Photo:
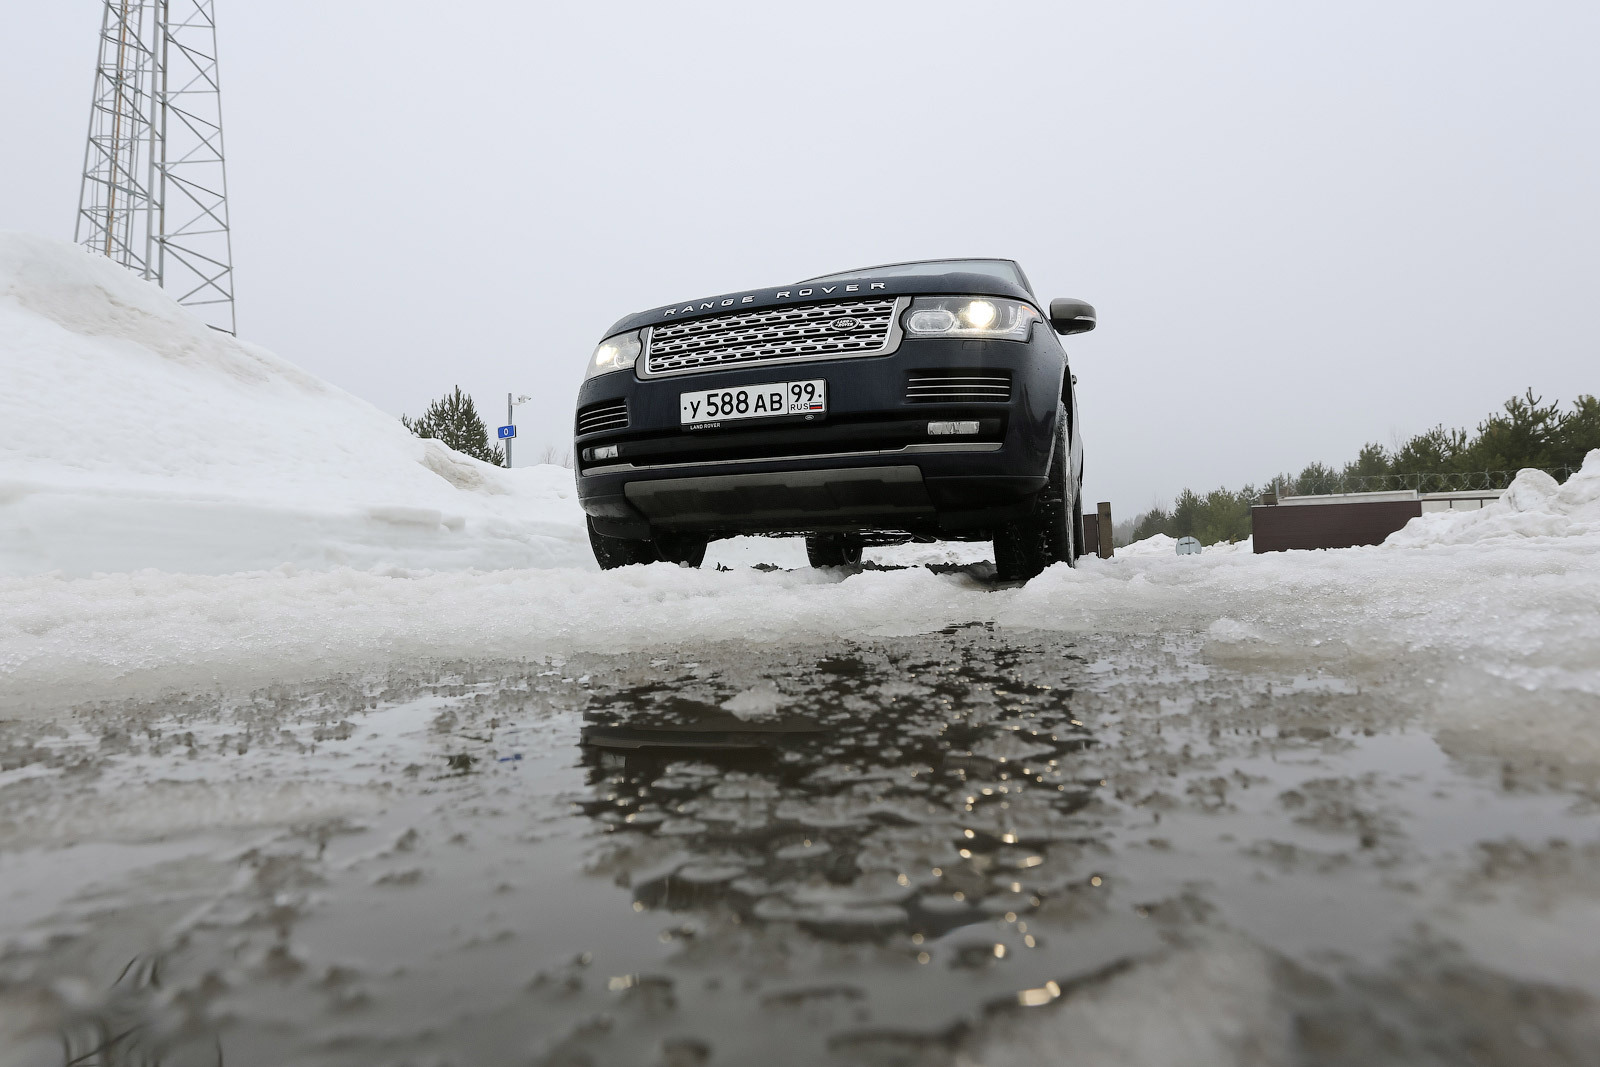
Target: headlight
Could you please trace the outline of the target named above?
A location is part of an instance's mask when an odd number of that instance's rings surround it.
[[[1024,302],[998,298],[978,297],[922,297],[913,301],[904,322],[906,335],[910,337],[939,337],[990,338],[1026,341],[1034,323],[1042,320],[1040,313]]]
[[[586,373],[586,379],[607,372],[632,369],[642,349],[641,336],[639,330],[606,338],[595,349]]]

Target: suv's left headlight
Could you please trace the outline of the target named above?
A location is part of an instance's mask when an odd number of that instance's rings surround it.
[[[913,300],[903,323],[907,337],[942,337],[987,338],[1026,341],[1033,324],[1042,320],[1041,314],[1027,303],[1001,298],[963,296],[959,297],[921,297]]]
[[[605,338],[595,349],[586,372],[586,380],[602,373],[632,369],[642,349],[641,330]]]

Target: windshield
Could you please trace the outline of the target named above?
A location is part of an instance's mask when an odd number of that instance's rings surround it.
[[[974,273],[992,276],[1031,291],[1019,266],[1013,261],[1001,259],[954,259],[911,262],[885,265],[827,275],[803,280],[807,282],[844,281],[912,275],[933,275],[959,273]]]

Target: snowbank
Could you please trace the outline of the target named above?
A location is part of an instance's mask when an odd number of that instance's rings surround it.
[[[1115,549],[1115,555],[1129,557],[1164,555],[1175,555],[1177,539],[1167,535],[1158,533],[1141,540],[1133,542],[1121,548]]]
[[[1486,544],[1584,536],[1600,534],[1600,448],[1589,452],[1581,469],[1561,485],[1545,472],[1529,468],[1520,472],[1501,498],[1480,510],[1438,512],[1416,517],[1386,540],[1386,546],[1400,548],[1422,548],[1447,545]]]
[[[1122,557],[1168,556],[1177,555],[1176,547],[1179,539],[1158,533],[1115,550],[1115,556]],[[1202,554],[1217,554],[1243,552],[1249,554],[1252,550],[1252,539],[1248,537],[1239,542],[1219,542],[1202,548]]]
[[[394,418],[257,347],[209,329],[156,288],[111,262],[66,243],[18,234],[0,234],[0,509],[0,574],[121,572],[145,568],[211,574],[267,569],[286,563],[302,568],[391,566],[414,569],[592,566],[569,471],[545,466],[504,471],[411,436]]]

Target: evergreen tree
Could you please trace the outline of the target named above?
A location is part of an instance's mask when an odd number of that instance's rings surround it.
[[[1248,485],[1236,492],[1221,487],[1202,495],[1186,488],[1179,496],[1171,513],[1158,506],[1139,516],[1133,522],[1125,543],[1142,539],[1160,533],[1176,538],[1193,535],[1204,544],[1238,541],[1250,535],[1250,509],[1259,494],[1255,488]]]
[[[1387,453],[1383,446],[1377,443],[1368,443],[1360,451],[1356,460],[1345,465],[1343,472],[1343,476],[1347,492],[1362,485],[1356,480],[1389,474],[1392,470]],[[1370,488],[1379,489],[1382,485],[1374,485]]]
[[[1339,492],[1341,475],[1332,468],[1319,462],[1313,462],[1305,467],[1297,478],[1287,480],[1284,489],[1285,495],[1319,495]]]
[[[1410,439],[1395,452],[1390,462],[1393,471],[1401,474],[1454,473],[1462,470],[1462,458],[1465,453],[1468,439],[1465,430],[1445,428],[1440,425]]]
[[[1571,468],[1580,468],[1590,450],[1600,449],[1600,400],[1592,395],[1580,395],[1574,403],[1574,410],[1564,417],[1552,440],[1553,459],[1560,465]]]
[[[499,446],[489,446],[486,427],[476,411],[473,399],[456,385],[453,392],[432,403],[421,417],[414,420],[402,414],[399,421],[418,437],[435,439],[456,451],[497,466],[504,466],[504,452]]]
[[[1529,388],[1523,396],[1514,396],[1503,405],[1504,413],[1494,415],[1479,424],[1477,437],[1468,444],[1462,457],[1466,470],[1513,471],[1526,467],[1546,468],[1558,466],[1555,444],[1564,421],[1558,401],[1546,405]]]

